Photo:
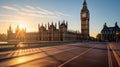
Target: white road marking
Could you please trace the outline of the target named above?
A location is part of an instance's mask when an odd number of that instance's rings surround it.
[[[59,67],[61,67],[73,60],[77,58],[86,53],[95,47],[96,47],[96,45],[94,46],[91,48],[90,48],[76,56],[63,63],[58,66]]]
[[[114,56],[119,66],[120,67],[120,57],[119,57],[117,53],[116,55],[116,53],[113,49],[111,44],[110,47],[112,50]]]
[[[109,67],[113,67],[111,55],[109,45],[107,45],[108,55],[108,61]]]

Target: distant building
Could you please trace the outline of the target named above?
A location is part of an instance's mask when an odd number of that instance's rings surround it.
[[[8,34],[8,40],[13,40],[28,41],[73,41],[80,40],[81,36],[81,34],[77,32],[69,31],[68,30],[68,22],[62,21],[61,23],[59,20],[58,25],[58,30],[57,28],[57,24],[55,23],[54,25],[53,22],[50,24],[48,22],[48,25],[43,26],[43,23],[41,26],[39,23],[38,28],[38,32],[26,32],[26,29],[23,29],[21,31],[18,25],[14,34],[13,31],[10,25],[9,28],[7,32]]]
[[[102,30],[101,31],[101,40],[104,41],[119,41],[120,39],[119,35],[120,37],[120,29],[116,21],[115,26],[111,27],[109,27],[105,24],[107,23],[105,23]]]
[[[89,33],[89,22],[90,14],[88,9],[87,6],[86,0],[84,0],[83,7],[80,14],[81,24],[81,29],[82,39],[84,40],[88,40],[90,38]]]

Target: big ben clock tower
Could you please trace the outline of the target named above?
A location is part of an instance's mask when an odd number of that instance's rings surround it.
[[[84,40],[88,40],[89,38],[89,17],[90,19],[89,9],[88,11],[86,0],[84,0],[83,7],[81,10],[80,16],[81,18],[81,31],[82,37]]]

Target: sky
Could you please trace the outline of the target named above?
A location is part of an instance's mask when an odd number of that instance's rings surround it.
[[[48,23],[54,22],[58,23],[59,19],[60,21],[64,20],[68,21],[68,29],[76,31],[76,30],[81,32],[81,25],[80,16],[80,12],[82,8],[84,0],[0,0],[0,33],[7,33],[7,29],[9,28],[9,25],[11,25],[13,30],[15,30],[15,29],[18,24],[21,28],[25,28],[26,26],[27,32],[32,32],[38,31],[38,24],[44,25]],[[94,37],[102,30],[103,26],[104,23],[106,22],[108,26],[114,26],[114,25],[117,20],[119,27],[120,25],[120,0],[85,0],[87,1],[87,5],[90,12],[90,35]]]

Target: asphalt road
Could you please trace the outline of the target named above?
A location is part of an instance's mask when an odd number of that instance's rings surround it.
[[[32,48],[26,49],[20,49],[8,51],[0,52],[0,67],[10,67],[8,66],[15,67],[119,67],[119,56],[117,60],[116,61],[116,57],[115,57],[111,47],[108,43],[75,43],[73,44],[61,45],[57,46],[41,47]]]

